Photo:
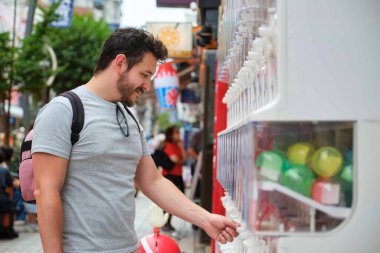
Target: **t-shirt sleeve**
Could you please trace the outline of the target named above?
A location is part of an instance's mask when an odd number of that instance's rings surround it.
[[[151,153],[148,147],[146,140],[144,131],[142,131],[141,136],[142,152],[142,156],[152,155],[151,154]]]
[[[41,152],[50,154],[64,158],[69,159],[72,147],[70,137],[71,137],[72,111],[71,105],[68,99],[63,97],[57,97],[44,107],[41,110],[36,119],[33,132],[32,153]]]

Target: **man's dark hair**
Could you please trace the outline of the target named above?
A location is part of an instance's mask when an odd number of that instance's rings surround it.
[[[94,71],[94,75],[102,71],[107,68],[112,60],[119,54],[124,54],[128,61],[128,71],[135,65],[142,61],[145,53],[151,52],[154,56],[159,62],[163,62],[167,58],[168,52],[164,44],[159,40],[154,38],[153,35],[141,29],[129,27],[128,28],[118,29],[110,35],[110,36],[106,41],[103,46],[103,48],[99,57]]]

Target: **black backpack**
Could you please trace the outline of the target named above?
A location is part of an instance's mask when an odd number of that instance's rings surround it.
[[[33,134],[33,130],[31,130],[26,136],[22,143],[20,153],[19,175],[20,187],[23,200],[28,203],[35,204],[34,189],[35,189],[34,182],[34,176],[33,171],[31,150],[32,146]],[[66,91],[58,96],[63,96],[69,99],[73,110],[73,115],[71,129],[71,138],[70,136],[72,147],[79,139],[79,134],[83,128],[84,122],[84,109],[83,104],[81,100],[77,94],[72,91]],[[140,127],[132,112],[125,106],[127,105],[123,104],[124,107],[127,112],[133,119],[136,123],[140,133],[141,131]]]
[[[22,198],[25,203],[35,204],[36,202],[34,194],[35,187],[34,182],[34,176],[32,162],[32,156],[31,152],[33,136],[33,128],[26,136],[23,141],[21,146],[20,153],[19,175],[20,187]],[[84,122],[84,108],[81,100],[77,94],[72,91],[68,91],[59,95],[68,98],[71,104],[73,110],[73,114],[71,130],[71,144],[74,145],[79,139],[79,134],[83,128]]]

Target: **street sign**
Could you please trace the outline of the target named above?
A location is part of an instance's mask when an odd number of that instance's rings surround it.
[[[56,13],[60,15],[60,17],[55,21],[51,23],[52,28],[53,27],[60,28],[67,28],[71,27],[72,20],[73,4],[74,0],[62,0],[61,4],[60,5],[56,11]],[[52,0],[52,3],[54,3],[58,1],[59,0]]]
[[[147,22],[146,25],[147,30],[164,43],[168,50],[169,57],[174,58],[190,58],[192,55],[193,40],[192,39],[193,34],[192,31],[192,24],[189,22],[153,22]]]

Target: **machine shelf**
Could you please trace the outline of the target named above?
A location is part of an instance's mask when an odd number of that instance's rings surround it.
[[[351,212],[351,208],[332,206],[324,205],[316,201],[304,196],[303,195],[292,190],[284,186],[277,183],[265,180],[259,183],[260,190],[269,191],[275,191],[280,192],[307,205],[328,215],[334,218],[343,219],[349,217],[349,216]]]

